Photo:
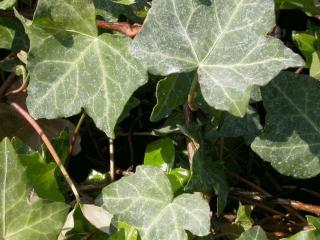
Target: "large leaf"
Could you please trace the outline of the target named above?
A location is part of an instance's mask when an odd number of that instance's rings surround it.
[[[140,33],[135,39],[130,50],[146,65],[151,73],[163,75],[194,70],[198,72],[201,89],[205,99],[210,105],[220,110],[226,110],[237,116],[243,116],[247,108],[251,90],[253,85],[264,85],[277,75],[281,69],[303,65],[301,58],[285,47],[280,40],[265,36],[274,24],[274,5],[273,0],[238,0],[158,0],[153,2],[152,7]]]
[[[131,40],[123,37],[107,34],[97,35],[97,29],[95,23],[95,10],[93,5],[87,1],[39,0],[33,23],[24,23],[31,42],[31,47],[27,66],[31,79],[28,91],[27,105],[30,112],[35,118],[57,118],[63,116],[69,116],[79,113],[82,107],[92,117],[96,125],[112,137],[114,136],[113,130],[118,118],[122,112],[125,105],[134,91],[147,81],[147,74],[143,68],[127,51],[127,47]]]
[[[267,237],[265,233],[261,227],[257,226],[256,226],[241,234],[241,236],[236,240],[267,240]]]
[[[187,240],[187,234],[184,229],[189,231],[196,235],[203,236],[209,234],[210,220],[210,211],[208,203],[199,196],[192,194],[183,194],[173,199],[173,194],[169,180],[159,168],[139,166],[135,174],[131,176],[122,178],[122,179],[106,187],[103,191],[103,207],[115,215],[121,221],[126,222],[139,230],[142,240]]]
[[[32,188],[29,183],[24,168],[21,164],[17,155],[8,139],[4,139],[0,144],[0,200],[1,201],[0,208],[0,235],[2,239],[19,240],[38,240],[42,239],[51,240],[56,240],[68,211],[68,206],[63,203],[55,203],[40,199],[36,196],[32,196]]]
[[[0,3],[0,10],[5,10],[13,7],[14,5],[15,7],[16,1],[17,0],[1,0]]]
[[[309,178],[315,176],[320,173],[320,164],[319,160],[320,154],[320,108],[319,104],[320,96],[320,83],[315,79],[305,75],[297,75],[287,72],[283,72],[266,87],[262,90],[263,101],[267,112],[266,121],[266,125],[262,135],[256,138],[251,146],[253,150],[259,154],[261,158],[269,162],[280,173],[298,178]]]

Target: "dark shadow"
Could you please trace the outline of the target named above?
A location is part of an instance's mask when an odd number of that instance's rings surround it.
[[[198,0],[200,3],[207,6],[211,6],[213,1],[214,0]]]

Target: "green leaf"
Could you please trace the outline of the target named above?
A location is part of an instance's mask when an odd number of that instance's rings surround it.
[[[23,239],[26,240],[43,239],[52,240],[56,240],[68,211],[69,207],[63,203],[56,203],[45,200],[41,200],[37,196],[33,196],[32,189],[30,185],[24,169],[12,145],[8,139],[4,139],[0,144],[0,197],[1,201],[0,210],[0,214],[1,218],[0,223],[0,235],[2,239],[19,240]]]
[[[258,114],[253,108],[249,106],[249,107],[246,114],[243,118],[236,117],[232,115],[227,113],[225,116],[222,127],[220,129],[217,133],[218,136],[225,137],[236,137],[243,136],[245,140],[248,144],[250,144],[258,134],[262,128],[262,126],[260,122],[260,118]]]
[[[138,233],[138,232],[136,229],[129,225],[124,222],[117,222],[117,224],[118,232],[114,233],[108,240],[140,240]]]
[[[312,55],[312,61],[310,69],[310,76],[316,78],[316,79],[320,80],[320,57],[318,52],[314,52]]]
[[[150,73],[158,75],[166,75],[197,70],[201,91],[206,101],[213,107],[219,110],[225,110],[236,116],[244,116],[247,109],[251,91],[253,85],[261,86],[266,84],[278,74],[280,70],[290,67],[305,65],[300,57],[284,46],[280,40],[270,37],[266,37],[266,33],[273,27],[275,21],[273,0],[258,0],[253,2],[249,0],[234,1],[230,0],[202,0],[158,0],[153,3],[142,29],[131,45],[131,52],[147,66]]]
[[[150,119],[151,121],[156,122],[168,116],[175,109],[179,106],[186,102],[189,91],[193,77],[194,79],[194,72],[190,73],[174,74],[169,76],[159,81],[157,85],[156,96],[157,94],[157,103],[152,112]]]
[[[245,230],[249,230],[252,226],[254,222],[254,221],[251,217],[252,209],[253,211],[253,206],[247,205],[242,205],[240,201],[239,204],[239,206],[237,212],[237,216],[235,222],[237,224],[241,226]]]
[[[192,169],[192,174],[190,179],[185,189],[186,191],[209,192],[214,190],[217,196],[217,211],[218,217],[222,212],[226,205],[229,191],[229,188],[227,184],[227,179],[225,174],[223,162],[219,161],[215,161],[214,157],[216,154],[211,145],[206,143],[201,135],[201,130],[196,126],[185,128],[180,126],[180,130],[187,136],[195,141],[199,147],[199,148],[194,155],[192,162],[193,162]]]
[[[63,116],[67,117],[79,113],[83,107],[90,117],[94,120],[95,124],[109,136],[114,138],[114,128],[127,102],[135,90],[147,81],[147,75],[144,69],[127,51],[127,47],[131,40],[120,36],[107,34],[97,35],[97,29],[95,21],[95,10],[93,5],[87,1],[80,1],[44,0],[39,1],[32,24],[25,23],[26,30],[30,39],[31,43],[27,68],[30,74],[31,81],[28,88],[27,106],[30,113],[36,118],[57,118]],[[65,14],[67,9],[70,14]]]
[[[241,234],[239,238],[236,239],[238,240],[268,240],[266,235],[262,228],[258,226],[256,226]]]
[[[309,178],[320,174],[320,165],[319,161],[320,151],[320,128],[319,124],[320,120],[320,107],[318,103],[320,96],[320,83],[315,79],[305,75],[296,75],[293,73],[283,72],[266,87],[262,91],[263,101],[267,112],[265,128],[261,136],[257,137],[250,147],[264,160],[270,162],[273,167],[282,174],[299,178]]]
[[[320,13],[320,7],[318,3],[316,6],[315,2],[317,1],[313,0],[275,0],[276,5],[278,8],[285,9],[296,9],[296,8],[300,9],[309,15],[316,15]]]
[[[297,42],[299,50],[301,51],[306,59],[306,62],[305,67],[310,68],[312,61],[312,55],[316,50],[316,46],[317,40],[315,36],[305,33],[297,33],[292,35],[293,39]]]
[[[120,220],[126,222],[136,228],[139,232],[142,240],[187,240],[187,234],[184,229],[190,231],[195,235],[202,236],[209,234],[210,222],[210,211],[208,203],[199,196],[192,194],[183,194],[173,199],[173,194],[170,182],[163,172],[159,168],[138,166],[135,175],[125,177],[103,189],[103,206]]]
[[[125,5],[131,5],[135,3],[135,0],[111,0],[114,2]]]
[[[176,194],[181,192],[189,180],[191,175],[189,170],[182,168],[174,168],[176,169],[172,169],[167,175],[168,178],[171,184],[174,193],[176,196]]]
[[[0,10],[4,10],[14,7],[16,3],[16,0],[1,0],[0,3]]]
[[[316,217],[308,215],[306,217],[309,224],[311,224],[318,230],[320,230],[320,218],[318,217]]]
[[[164,138],[153,142],[147,145],[144,158],[144,165],[152,166],[161,167],[163,171],[167,171],[168,169],[172,168],[175,158],[175,150],[173,142],[170,138]]]

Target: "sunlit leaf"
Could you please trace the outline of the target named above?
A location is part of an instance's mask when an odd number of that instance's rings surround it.
[[[170,182],[163,172],[159,168],[139,166],[133,176],[125,177],[103,189],[103,206],[120,220],[126,222],[136,228],[139,232],[142,240],[188,240],[186,230],[191,232],[195,235],[203,236],[209,234],[210,218],[210,212],[208,203],[197,195],[191,194],[183,194],[173,199],[173,194]]]
[[[270,37],[266,37],[267,32],[273,27],[275,21],[273,0],[245,0],[239,1],[225,0],[159,0],[154,1],[142,29],[131,46],[131,52],[146,65],[151,73],[158,75],[166,75],[197,70],[202,93],[206,101],[213,107],[220,110],[225,110],[236,116],[244,116],[247,108],[253,85],[265,85],[278,74],[281,69],[303,65],[301,58],[283,45],[280,40]]]

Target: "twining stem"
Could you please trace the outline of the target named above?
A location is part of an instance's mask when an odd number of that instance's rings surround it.
[[[14,75],[16,74],[12,72],[7,78],[5,82],[1,85],[0,90],[0,101],[4,96],[6,91],[8,90],[15,80],[16,75]]]
[[[84,111],[81,115],[81,116],[79,120],[73,133],[73,135],[71,143],[69,147],[69,156],[71,155],[75,145],[77,137],[78,137],[80,129],[84,120],[86,116],[85,112]]]
[[[109,145],[110,161],[110,173],[111,181],[114,182],[115,180],[115,164],[114,147],[114,139],[110,138],[109,141]]]
[[[197,111],[198,109],[197,103],[196,103],[195,99],[197,94],[198,82],[198,76],[196,72],[195,75],[192,81],[192,83],[189,91],[188,98],[188,105],[192,112],[193,111]]]
[[[31,125],[41,138],[48,149],[53,158],[60,170],[70,187],[75,197],[77,203],[80,203],[80,199],[79,194],[75,186],[66,170],[61,161],[56,151],[52,145],[50,141],[42,129],[32,116],[17,103],[15,102],[7,102]]]

